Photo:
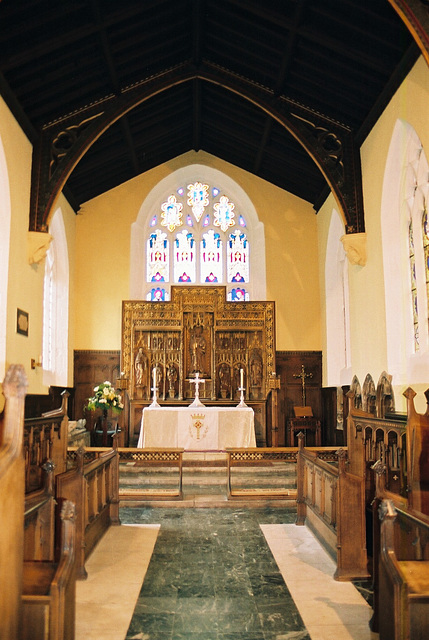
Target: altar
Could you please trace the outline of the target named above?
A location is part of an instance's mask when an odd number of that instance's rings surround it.
[[[233,448],[256,447],[253,409],[248,407],[170,407],[147,407],[143,409],[140,433],[138,443],[138,448],[165,448],[178,447],[187,450],[223,450],[227,448]]]

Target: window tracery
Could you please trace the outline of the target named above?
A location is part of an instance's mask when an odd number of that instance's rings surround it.
[[[182,285],[199,283],[204,284],[227,284],[227,299],[232,301],[249,300],[249,290],[245,286],[250,280],[249,244],[246,219],[243,212],[235,213],[236,205],[220,189],[199,181],[194,181],[171,192],[160,206],[158,213],[154,213],[149,217],[146,247],[146,282],[157,285],[146,289],[146,300],[169,300],[169,285],[173,283]]]

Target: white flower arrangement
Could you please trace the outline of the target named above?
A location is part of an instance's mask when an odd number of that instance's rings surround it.
[[[121,395],[117,393],[109,381],[105,381],[94,388],[94,396],[88,399],[88,402],[86,408],[91,411],[92,411],[98,408],[104,410],[110,409],[115,413],[120,413],[124,407]]]

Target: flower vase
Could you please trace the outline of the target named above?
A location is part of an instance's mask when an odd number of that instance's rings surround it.
[[[107,435],[108,427],[107,423],[108,409],[104,407],[103,411],[101,424],[102,430],[102,444],[103,448],[108,446],[107,441]]]

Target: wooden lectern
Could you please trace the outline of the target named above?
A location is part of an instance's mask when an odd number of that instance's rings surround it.
[[[291,447],[295,446],[295,435],[301,431],[304,433],[305,439],[304,441],[307,445],[307,432],[314,434],[315,446],[320,448],[321,444],[321,424],[319,420],[313,416],[312,408],[309,406],[294,406],[294,418],[291,418],[289,422],[289,446]]]

